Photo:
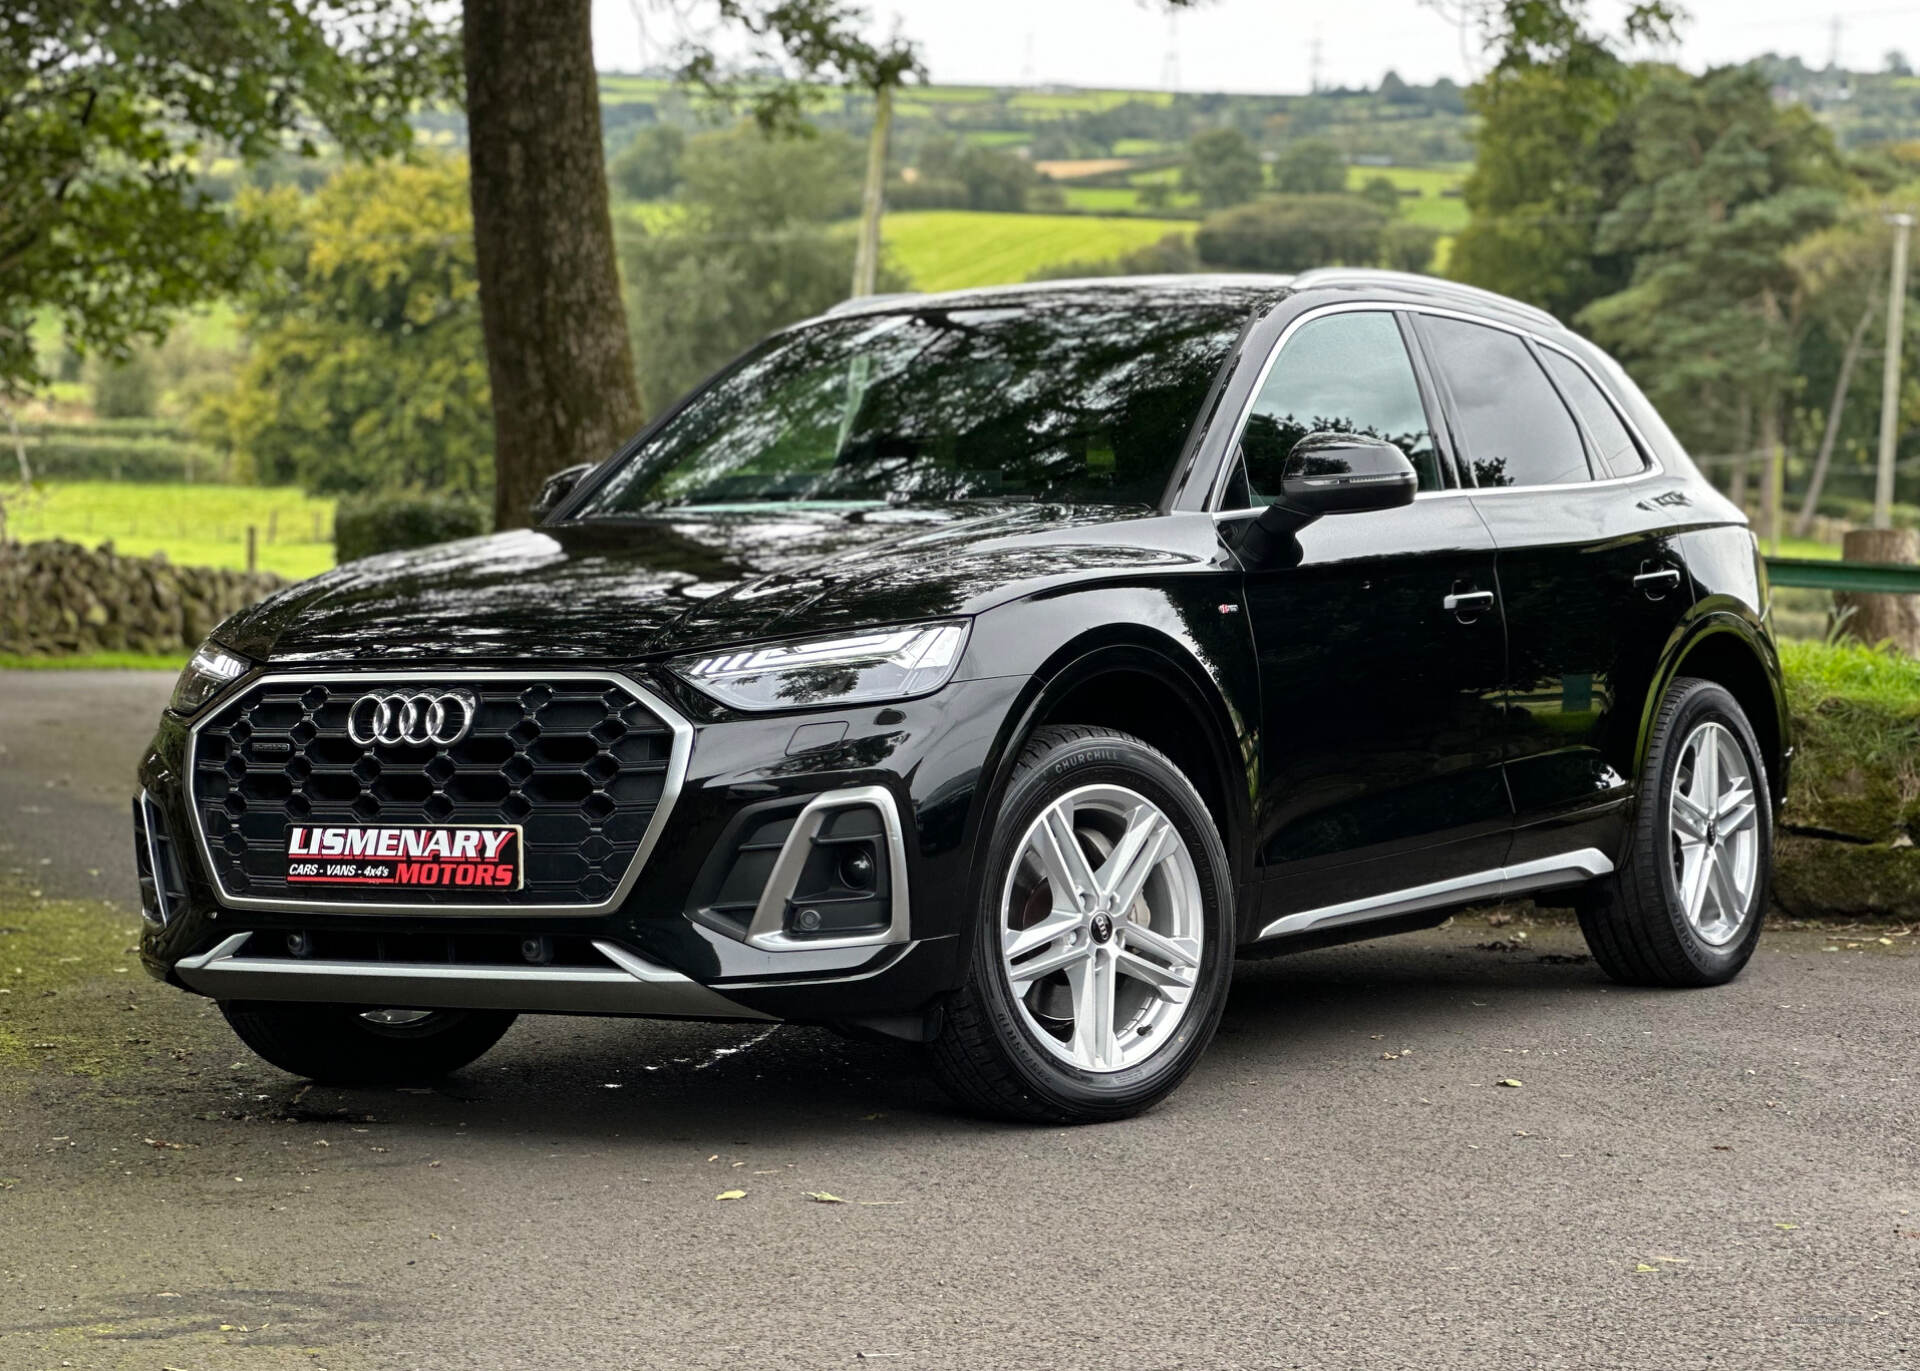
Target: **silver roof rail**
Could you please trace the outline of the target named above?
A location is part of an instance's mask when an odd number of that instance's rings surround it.
[[[923,292],[908,291],[876,294],[850,298],[834,304],[824,312],[824,318],[848,313],[872,306],[919,298]]]
[[[1477,305],[1529,319],[1538,327],[1564,331],[1566,326],[1547,311],[1482,288],[1425,275],[1381,269],[1331,267],[1313,269],[1298,275],[1292,284],[1299,290],[1330,287],[1385,288]]]

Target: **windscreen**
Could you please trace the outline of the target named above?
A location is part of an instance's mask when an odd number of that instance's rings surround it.
[[[697,396],[629,457],[574,516],[589,519],[680,509],[767,505],[854,506],[977,498],[1150,505],[1161,498],[1194,420],[1249,314],[1246,302],[1215,298],[1179,304],[1112,291],[1112,299],[985,308],[923,309],[830,320],[772,338]]]

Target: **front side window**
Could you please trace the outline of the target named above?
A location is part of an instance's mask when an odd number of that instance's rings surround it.
[[[1542,348],[1542,354],[1560,387],[1579,414],[1597,448],[1601,474],[1616,477],[1635,475],[1646,469],[1646,461],[1621,418],[1599,387],[1580,365],[1562,353]]]
[[[1435,366],[1452,400],[1458,426],[1457,438],[1476,487],[1536,486],[1589,481],[1591,474],[1579,429],[1523,338],[1504,330],[1449,318],[1423,317],[1420,324]]]
[[[575,517],[594,520],[682,509],[726,510],[770,504],[832,508],[924,501],[1011,499],[1103,504],[1154,504],[1162,497],[1192,425],[1247,319],[1248,301],[1224,297],[1154,308],[1118,292],[1053,304],[952,309],[932,307],[825,321],[768,341],[689,403],[603,482]]]
[[[1285,458],[1299,440],[1314,431],[1333,431],[1375,437],[1400,447],[1415,469],[1421,490],[1437,489],[1441,483],[1437,451],[1408,354],[1395,319],[1387,312],[1350,312],[1310,320],[1293,334],[1271,369],[1257,397],[1242,436],[1242,452],[1253,503],[1267,503],[1278,497]]]

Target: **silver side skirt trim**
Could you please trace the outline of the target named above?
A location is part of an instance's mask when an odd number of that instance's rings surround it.
[[[770,1020],[772,1016],[750,1009],[681,974],[607,942],[593,944],[614,966],[606,968],[422,964],[330,961],[240,956],[251,932],[228,937],[209,952],[179,960],[174,968],[182,984],[214,998],[354,1004],[393,1008],[454,1008],[681,1018]]]
[[[1320,928],[1384,918],[1579,883],[1604,875],[1614,870],[1611,860],[1597,849],[1586,848],[1513,866],[1493,869],[1335,905],[1289,914],[1267,925],[1256,937],[1259,941]]]

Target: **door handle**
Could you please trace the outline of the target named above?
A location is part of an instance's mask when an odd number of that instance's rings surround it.
[[[1492,609],[1495,599],[1494,592],[1487,590],[1448,593],[1443,599],[1443,608],[1465,621],[1470,617]]]
[[[1682,575],[1677,568],[1668,567],[1653,570],[1643,571],[1633,577],[1633,585],[1651,598],[1661,598],[1668,592],[1678,587]]]

